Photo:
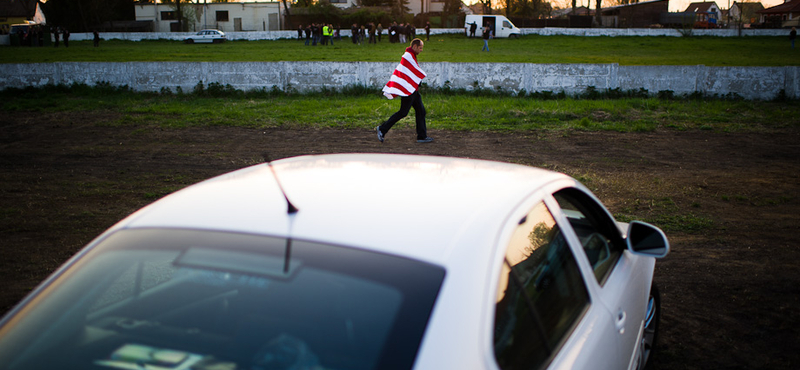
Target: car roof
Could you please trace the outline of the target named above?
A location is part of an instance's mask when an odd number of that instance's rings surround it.
[[[272,162],[272,168],[267,164],[259,164],[196,184],[164,198],[134,214],[117,226],[126,228],[153,227],[192,228],[262,234],[338,244],[388,253],[445,265],[449,254],[478,228],[497,231],[506,221],[511,211],[536,190],[551,182],[570,178],[563,174],[526,166],[478,160],[428,156],[382,154],[335,154],[295,157]],[[299,211],[293,214],[288,213],[287,197]]]

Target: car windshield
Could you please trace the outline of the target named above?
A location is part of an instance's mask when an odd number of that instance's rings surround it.
[[[443,268],[417,261],[355,249],[294,240],[242,234],[190,230],[152,229],[116,231],[87,253],[0,328],[0,369],[386,369],[411,367],[445,273]]]

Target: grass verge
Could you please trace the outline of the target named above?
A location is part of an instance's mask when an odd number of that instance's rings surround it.
[[[732,97],[711,97],[696,95],[679,97],[659,98],[641,91],[625,92],[615,91],[599,92],[590,87],[586,93],[571,97],[560,94],[514,94],[480,89],[473,91],[423,88],[423,97],[431,127],[449,130],[500,131],[528,131],[532,130],[641,132],[659,129],[684,130],[708,130],[728,132],[767,130],[771,128],[797,127],[800,123],[800,106],[794,101],[746,101]],[[53,112],[92,111],[109,113],[111,125],[136,125],[180,128],[197,126],[294,127],[371,128],[398,109],[398,103],[381,97],[374,89],[355,87],[340,91],[329,90],[302,94],[268,90],[245,92],[216,84],[207,86],[199,85],[191,92],[137,93],[123,87],[104,85],[90,86],[77,84],[72,86],[58,85],[41,88],[7,89],[0,93],[0,110],[23,112]]]
[[[791,49],[787,37],[595,37],[530,35],[515,39],[494,39],[489,42],[491,52],[480,52],[483,45],[482,39],[469,39],[461,35],[436,35],[426,42],[424,51],[420,58],[421,63],[432,62],[476,63],[601,63],[617,63],[621,65],[695,65],[718,66],[800,66],[800,49]],[[70,42],[70,48],[36,47],[7,47],[0,55],[0,63],[104,62],[161,61],[217,62],[311,61],[376,62],[397,62],[405,46],[384,41],[378,44],[353,45],[347,37],[331,46],[304,46],[302,41],[296,39],[248,41],[232,41],[221,44],[185,44],[179,41],[160,40],[139,42],[116,40],[103,41],[100,47],[94,48],[91,41]]]

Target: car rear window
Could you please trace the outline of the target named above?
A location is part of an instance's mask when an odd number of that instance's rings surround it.
[[[110,236],[66,272],[0,330],[0,367],[10,369],[136,369],[140,368],[245,369],[387,369],[411,367],[444,276],[443,268],[417,261],[345,247],[251,235],[203,231],[158,229],[154,230],[122,230]]]

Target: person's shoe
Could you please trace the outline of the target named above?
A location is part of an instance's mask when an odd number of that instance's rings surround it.
[[[427,137],[423,139],[417,139],[417,143],[428,143],[433,142],[433,138],[429,137]]]
[[[384,142],[384,134],[381,132],[380,127],[379,125],[377,128],[376,126],[377,135],[378,139],[380,142]]]

